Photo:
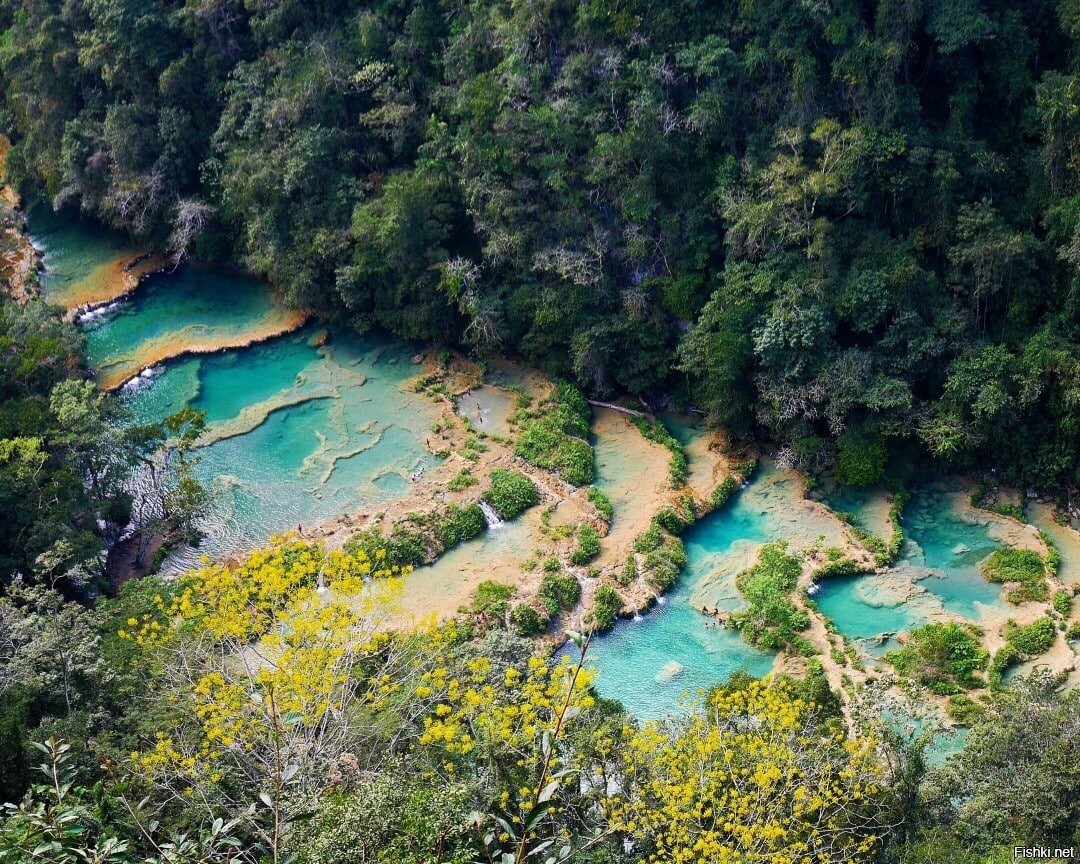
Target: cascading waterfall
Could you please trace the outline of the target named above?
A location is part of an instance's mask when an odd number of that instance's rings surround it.
[[[479,505],[482,511],[489,530],[496,530],[505,526],[505,523],[491,505],[486,502],[481,501]]]

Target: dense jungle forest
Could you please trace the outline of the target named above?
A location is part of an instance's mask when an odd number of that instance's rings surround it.
[[[9,137],[0,202],[0,268],[15,237],[29,247],[28,212],[109,229],[166,262],[156,295],[243,285],[319,322],[273,332],[274,362],[247,367],[232,354],[254,339],[208,349],[184,408],[137,416],[133,403],[190,358],[185,350],[135,365],[113,393],[101,385],[81,307],[50,304],[39,262],[0,296],[0,803],[0,864],[999,864],[1080,845],[1080,543],[1074,519],[1080,460],[1080,0],[0,0],[0,132]],[[169,572],[158,568],[185,543],[198,553],[214,449],[315,403],[373,402],[412,418],[386,450],[416,445],[395,504],[322,534],[289,513],[285,532]],[[774,671],[718,676],[669,715],[641,718],[611,695],[594,663],[611,633],[663,607],[685,606],[710,663],[717,643]],[[954,508],[986,520],[932,540],[964,566],[991,617],[965,617],[924,589],[929,563],[894,604],[836,606],[863,619],[938,606],[865,635],[822,612],[832,585],[913,571],[909,540]],[[703,553],[681,538],[749,493],[763,540],[730,575],[735,611],[671,595]],[[464,589],[460,605],[404,623],[416,571],[499,532],[529,540]],[[872,491],[881,529],[804,497],[821,476],[832,489]],[[607,497],[600,447],[624,447],[661,491],[626,472],[641,499]],[[220,409],[282,369],[294,403],[265,386],[265,416],[238,431]],[[480,429],[493,391],[508,404],[505,435]],[[513,358],[514,383],[499,391],[483,376],[491,358]],[[368,451],[347,439],[307,503],[321,498],[338,463]],[[112,550],[137,541],[137,569],[110,572]],[[656,686],[687,672],[673,660],[640,676]],[[915,477],[966,477],[964,487],[927,491]],[[214,380],[219,416],[191,407]],[[366,353],[340,334],[389,340]],[[773,531],[792,512],[807,536]],[[308,420],[327,443],[331,413]]]
[[[783,447],[798,466],[813,469],[838,461],[859,480],[879,480],[888,454],[898,452],[1002,469],[1011,481],[1048,488],[1076,485],[1080,461],[1080,334],[1077,53],[1080,8],[1071,0],[922,0],[677,3],[601,2],[157,2],[25,0],[0,5],[3,124],[15,139],[8,172],[62,209],[81,211],[184,256],[238,260],[301,304],[363,329],[379,325],[401,336],[511,352],[575,381],[591,396],[625,393],[697,407],[734,434],[760,433]]]

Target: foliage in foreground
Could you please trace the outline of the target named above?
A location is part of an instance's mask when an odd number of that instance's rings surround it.
[[[471,625],[448,622],[394,633],[383,625],[397,591],[397,574],[385,551],[334,551],[286,539],[234,565],[206,565],[172,584],[146,579],[92,611],[53,596],[76,651],[68,651],[69,697],[44,705],[54,717],[27,719],[20,738],[66,731],[78,740],[43,744],[44,772],[21,805],[9,805],[0,821],[0,860],[114,864],[207,864],[228,860],[243,864],[352,864],[356,859],[407,864],[553,861],[589,864],[787,862],[927,861],[958,842],[989,857],[1006,842],[1068,841],[1080,825],[1076,696],[1029,684],[993,697],[972,721],[971,742],[960,760],[923,780],[918,746],[861,710],[846,719],[820,673],[804,682],[739,676],[678,718],[639,724],[595,690],[582,637],[562,657],[504,627],[512,589],[492,583],[476,594]],[[35,603],[5,606],[2,625],[18,636],[20,655],[3,657],[0,700],[30,685],[48,638],[35,648]],[[575,600],[576,586],[563,574],[548,574],[544,596],[560,607]],[[955,681],[954,654],[945,652],[946,669]],[[1029,649],[1039,632],[1015,635]]]
[[[889,826],[888,777],[876,755],[874,738],[849,739],[842,724],[828,723],[815,706],[802,700],[784,680],[770,684],[753,681],[744,688],[715,692],[701,710],[671,728],[651,724],[629,736],[626,758],[631,796],[616,796],[605,804],[611,822],[644,840],[660,861],[766,861],[790,864],[807,861],[868,860]]]

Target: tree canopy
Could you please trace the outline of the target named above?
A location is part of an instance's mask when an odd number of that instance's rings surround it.
[[[1080,103],[1076,46],[1080,17],[1070,0],[961,0],[714,3],[588,2],[279,2],[275,3],[6,0],[0,4],[0,119],[17,141],[8,162],[14,176],[61,208],[75,208],[182,253],[237,258],[284,290],[293,302],[321,309],[361,329],[378,323],[402,336],[508,349],[571,379],[593,394],[621,391],[696,405],[737,433],[764,431],[801,461],[827,464],[839,455],[911,449],[957,463],[991,460],[1025,483],[1076,484],[1080,450],[1080,281]]]

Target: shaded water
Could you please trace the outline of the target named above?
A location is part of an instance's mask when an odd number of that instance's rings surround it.
[[[45,298],[52,303],[69,308],[99,299],[122,268],[123,262],[129,261],[138,254],[138,250],[122,236],[87,221],[64,219],[53,214],[45,207],[37,207],[30,215],[30,229],[33,242],[44,249],[45,272],[42,287]]]
[[[266,286],[254,279],[198,268],[186,267],[174,274],[159,274],[148,278],[131,299],[117,304],[111,312],[95,319],[87,328],[88,359],[104,387],[116,386],[136,374],[143,368],[189,351],[205,351],[240,345],[292,327],[297,314],[283,309],[272,300]]]

